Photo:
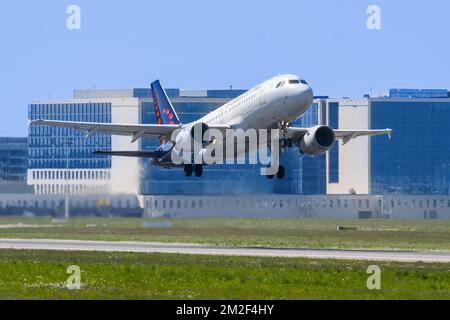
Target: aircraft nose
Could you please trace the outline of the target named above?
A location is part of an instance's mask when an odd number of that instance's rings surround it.
[[[301,88],[300,96],[301,96],[303,101],[305,101],[308,105],[312,103],[314,98],[314,93],[312,88],[308,85],[303,85],[302,90]]]

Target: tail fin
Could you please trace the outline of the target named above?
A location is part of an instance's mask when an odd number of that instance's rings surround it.
[[[165,91],[162,87],[159,80],[157,80],[151,84],[151,88],[155,110],[156,115],[158,124],[181,124],[181,123]]]

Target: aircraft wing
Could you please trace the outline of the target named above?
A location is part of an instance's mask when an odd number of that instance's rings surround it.
[[[351,141],[353,139],[364,136],[388,135],[391,136],[393,131],[392,129],[386,129],[382,130],[334,130],[335,136],[336,134],[336,139],[343,140],[344,145]],[[300,139],[311,129],[307,128],[302,128],[292,127],[288,129],[287,137],[289,138],[296,139],[294,138]]]
[[[364,136],[371,136],[384,135],[388,135],[390,139],[393,131],[392,129],[385,129],[383,130],[335,130],[336,138],[338,139],[342,139],[344,144],[344,145],[351,141],[353,139]]]
[[[87,137],[97,134],[107,134],[124,136],[128,136],[132,137],[132,143],[136,141],[140,138],[147,137],[159,138],[163,136],[171,138],[172,133],[176,130],[182,128],[182,125],[178,124],[122,124],[100,123],[76,122],[45,120],[36,120],[31,122],[31,125],[53,126],[67,128],[86,132]],[[210,128],[222,129],[221,130],[229,128],[229,126],[223,125],[215,125]]]
[[[181,128],[181,125],[163,125],[141,124],[121,124],[99,123],[76,122],[45,120],[36,120],[31,122],[31,125],[39,125],[60,127],[83,131],[89,136],[100,133],[106,134],[126,136],[132,136],[133,138],[150,137],[160,137],[165,135],[170,137],[173,131]]]

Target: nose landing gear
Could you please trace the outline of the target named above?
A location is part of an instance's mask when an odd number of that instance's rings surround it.
[[[292,124],[288,121],[281,121],[278,125],[278,126],[280,130],[284,137],[285,136],[286,136],[288,132],[288,130],[291,125]]]
[[[281,121],[278,125],[280,131],[283,137],[280,141],[281,147],[282,148],[292,148],[294,144],[293,140],[291,139],[286,138],[287,134],[288,134],[288,130],[291,125],[291,123],[287,121]]]
[[[293,140],[291,139],[285,139],[285,138],[280,140],[280,144],[282,148],[292,148],[293,146]]]

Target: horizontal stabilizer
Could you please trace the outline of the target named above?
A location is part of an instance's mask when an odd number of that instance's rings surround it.
[[[163,157],[166,153],[167,152],[155,151],[97,151],[93,153],[94,155],[111,156],[129,157],[142,158],[158,159]]]

